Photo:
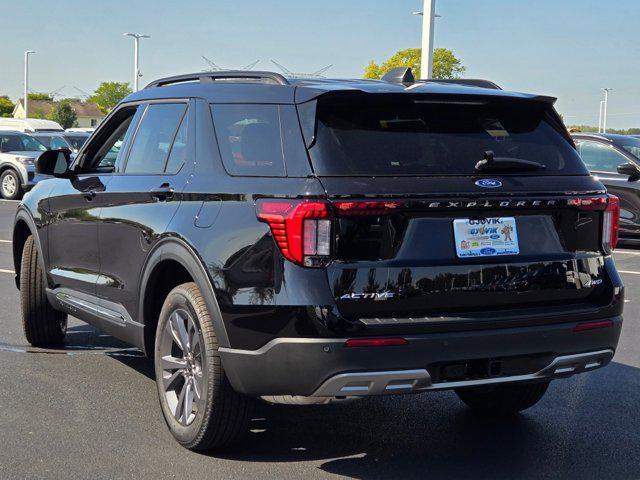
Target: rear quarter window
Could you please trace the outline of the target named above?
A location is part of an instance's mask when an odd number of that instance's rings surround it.
[[[285,176],[279,106],[275,105],[243,104],[212,104],[211,109],[217,140],[225,169],[229,174],[237,176],[254,176],[281,177]]]

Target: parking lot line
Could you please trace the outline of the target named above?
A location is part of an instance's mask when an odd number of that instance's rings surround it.
[[[15,274],[15,271],[13,270],[4,269],[0,269],[0,273]]]
[[[12,241],[10,240],[4,240],[0,239],[0,243],[12,243]]]
[[[640,271],[634,271],[618,270],[619,273],[625,274],[629,274],[640,275]]]
[[[636,255],[640,255],[640,251],[634,250],[616,250],[615,249],[614,254]]]

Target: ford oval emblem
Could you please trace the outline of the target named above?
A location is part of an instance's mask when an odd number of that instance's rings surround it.
[[[480,187],[487,188],[497,188],[502,186],[502,182],[496,179],[480,179],[475,182],[476,185]]]

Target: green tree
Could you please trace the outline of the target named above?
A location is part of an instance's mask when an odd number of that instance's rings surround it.
[[[48,119],[54,121],[58,123],[65,129],[73,127],[77,120],[77,116],[70,103],[68,100],[61,100],[55,104],[48,116]]]
[[[0,96],[0,117],[10,117],[12,114],[13,110],[15,106],[8,96],[4,95],[5,96]]]
[[[42,93],[34,92],[32,93],[28,93],[27,97],[28,97],[29,100],[36,100],[53,101],[53,97],[50,94],[46,93]]]
[[[454,55],[452,51],[444,48],[435,48],[433,55],[433,78],[438,79],[453,79],[460,78],[465,74],[466,69],[458,58]]]
[[[46,117],[46,115],[43,109],[41,108],[36,108],[31,111],[30,118],[41,119],[45,119]]]
[[[102,82],[95,91],[92,96],[87,99],[87,101],[95,103],[99,106],[105,114],[118,104],[123,98],[132,93],[132,89],[130,88],[129,83],[119,82]]]
[[[378,79],[393,68],[402,67],[410,67],[416,79],[421,78],[421,48],[411,48],[396,52],[394,55],[380,65],[373,61],[370,62],[365,69],[364,76],[366,78]],[[456,78],[462,77],[466,69],[452,51],[444,48],[438,48],[434,50],[433,61],[433,78],[439,79]]]

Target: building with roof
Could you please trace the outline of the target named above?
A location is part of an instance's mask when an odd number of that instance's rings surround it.
[[[100,109],[97,104],[89,102],[83,102],[79,100],[68,100],[77,117],[77,127],[84,128],[91,128],[96,127],[106,115]],[[13,118],[47,118],[49,114],[57,102],[45,100],[29,100],[28,105],[29,113],[25,112],[23,99],[19,99],[13,111]]]

